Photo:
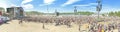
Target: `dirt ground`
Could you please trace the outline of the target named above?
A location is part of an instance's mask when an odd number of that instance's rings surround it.
[[[48,23],[50,24],[45,24],[45,29],[42,29],[42,23],[38,23],[30,22],[25,22],[21,24],[18,24],[18,20],[13,20],[7,23],[10,23],[8,24],[4,24],[0,26],[0,32],[79,32],[78,27],[79,29],[79,26],[75,24],[72,24],[72,27],[70,28],[65,25],[57,26],[53,25],[55,24],[52,24]],[[81,28],[82,30],[82,31],[87,32],[87,28],[88,24],[83,24]],[[118,32],[117,28],[115,31],[114,29],[114,32]],[[86,31],[84,31],[84,30],[85,30]]]

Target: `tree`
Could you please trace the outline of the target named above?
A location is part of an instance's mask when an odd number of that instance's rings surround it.
[[[109,12],[109,14],[108,12],[109,16],[119,16],[120,18],[120,11],[115,11],[117,12]]]
[[[30,11],[25,13],[28,15],[38,15],[43,14],[43,13],[35,11]]]
[[[84,11],[81,11],[77,12],[78,14],[83,15],[90,15],[94,14],[94,12]]]

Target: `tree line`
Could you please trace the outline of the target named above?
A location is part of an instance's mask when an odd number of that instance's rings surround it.
[[[108,15],[111,16],[119,16],[120,18],[120,11],[115,11],[117,12],[109,12]]]
[[[26,14],[31,15],[44,15],[48,14],[51,15],[55,15],[55,13],[44,13],[36,11],[28,11],[30,12],[25,12]],[[75,12],[78,14],[76,15],[90,15],[94,14],[94,12],[84,11]],[[74,12],[64,12],[60,13],[59,11],[59,15],[74,15]]]

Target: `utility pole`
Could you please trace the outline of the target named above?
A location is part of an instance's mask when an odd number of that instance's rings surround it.
[[[77,6],[75,6],[74,9],[74,14],[77,15]]]
[[[98,11],[98,20],[100,20],[100,19],[99,15],[102,8],[102,5],[101,0],[97,0],[98,5],[96,7],[96,11]]]

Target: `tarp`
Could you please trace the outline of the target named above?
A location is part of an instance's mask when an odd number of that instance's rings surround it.
[[[2,12],[0,10],[0,15],[2,15]]]

